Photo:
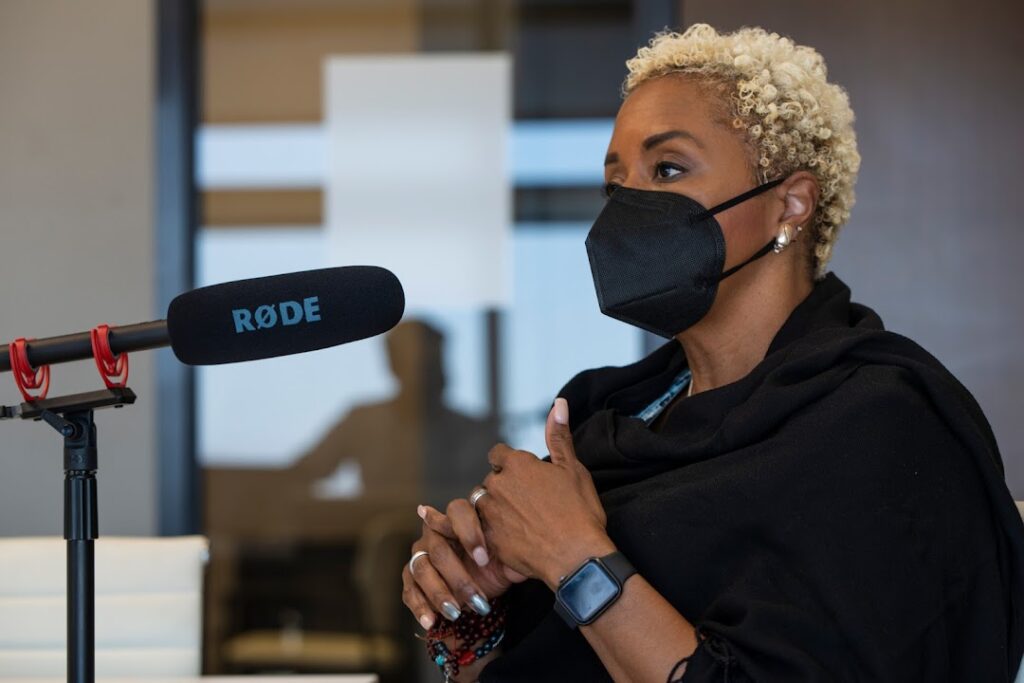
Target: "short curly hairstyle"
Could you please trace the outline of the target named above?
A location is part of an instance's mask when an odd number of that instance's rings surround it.
[[[854,201],[854,186],[860,163],[853,126],[854,116],[845,89],[827,81],[827,70],[822,56],[812,48],[795,44],[792,40],[756,27],[745,27],[731,33],[719,33],[708,24],[694,24],[682,33],[666,30],[658,33],[627,62],[628,73],[622,88],[623,97],[648,80],[672,73],[688,74],[723,97],[728,108],[727,122],[733,127],[745,131],[752,154],[755,176],[762,182],[803,169],[815,175],[822,191],[809,232],[814,243],[810,256],[813,279],[823,279],[840,227],[848,220]]]

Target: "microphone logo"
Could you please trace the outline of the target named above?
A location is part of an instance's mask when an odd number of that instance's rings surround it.
[[[315,296],[303,299],[301,303],[297,301],[283,301],[277,304],[261,305],[251,311],[246,308],[232,309],[232,316],[236,334],[271,328],[278,325],[287,326],[295,325],[301,322],[313,323],[321,320],[319,298]]]

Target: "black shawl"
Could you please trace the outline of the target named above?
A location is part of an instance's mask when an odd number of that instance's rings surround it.
[[[851,301],[849,287],[830,272],[794,310],[773,340],[764,359],[742,380],[680,400],[657,434],[631,415],[659,396],[688,361],[674,339],[633,365],[592,369],[578,374],[559,393],[567,399],[578,457],[590,469],[608,516],[608,534],[646,580],[697,628],[702,641],[681,681],[1012,681],[1024,650],[1024,526],[1005,483],[1002,461],[990,426],[972,395],[937,359],[907,337],[886,330],[875,311]],[[530,580],[509,590],[510,612],[504,654],[485,667],[480,682],[611,681],[588,642],[551,611],[552,594],[542,582]]]

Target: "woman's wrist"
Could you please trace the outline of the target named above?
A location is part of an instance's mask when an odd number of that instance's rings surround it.
[[[542,571],[540,577],[553,592],[557,589],[561,579],[571,573],[592,557],[601,557],[616,551],[616,546],[603,530],[573,538],[573,542],[563,545],[559,554],[553,558]]]

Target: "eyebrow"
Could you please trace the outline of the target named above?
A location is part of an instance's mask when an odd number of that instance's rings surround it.
[[[669,130],[649,136],[641,143],[644,149],[649,150],[658,145],[669,140],[677,138],[685,138],[691,140],[701,149],[705,149],[704,144],[690,132],[683,130]],[[618,153],[612,152],[606,156],[604,163],[606,166],[610,164],[618,162],[619,158]]]

